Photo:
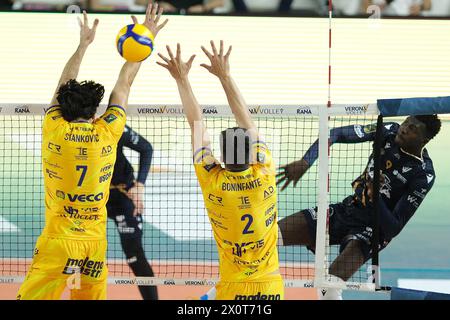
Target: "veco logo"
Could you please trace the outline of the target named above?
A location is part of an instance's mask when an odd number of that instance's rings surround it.
[[[90,195],[82,194],[80,195],[67,193],[67,197],[70,202],[93,202],[102,200],[104,196],[103,192],[96,194],[88,194]],[[66,195],[63,191],[57,190],[56,192],[56,196],[62,199],[66,199]]]
[[[20,107],[16,107],[15,109],[15,113],[20,113],[18,114],[26,113],[30,113],[30,111],[28,107],[29,106],[22,106]]]
[[[183,114],[183,112],[181,108],[170,107],[164,106],[165,107],[149,108],[151,107],[145,108],[138,108],[138,114]]]
[[[252,108],[249,108],[250,113],[253,114],[264,114],[268,115],[283,114],[284,109],[282,108],[266,107],[264,108],[260,106]]]
[[[345,106],[345,108],[346,114],[351,115],[358,115],[366,113],[368,109],[369,105],[368,104],[366,105],[358,105],[354,106],[350,105],[351,106]]]

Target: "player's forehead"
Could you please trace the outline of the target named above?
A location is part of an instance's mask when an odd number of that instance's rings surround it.
[[[414,116],[410,116],[408,117],[407,117],[403,123],[404,124],[414,124],[418,126],[422,124],[424,124]]]

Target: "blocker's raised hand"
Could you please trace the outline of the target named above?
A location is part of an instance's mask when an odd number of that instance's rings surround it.
[[[212,53],[208,51],[203,45],[201,48],[206,55],[210,61],[211,65],[201,64],[201,66],[208,70],[208,71],[216,76],[221,79],[225,78],[230,76],[229,55],[230,56],[232,50],[232,46],[229,47],[226,54],[224,56],[224,43],[221,39],[219,51],[217,51],[214,41],[210,41],[212,50]]]
[[[178,81],[183,79],[187,77],[190,70],[195,57],[193,54],[187,62],[183,62],[181,58],[181,48],[180,44],[177,44],[177,49],[176,56],[174,56],[169,46],[166,46],[168,52],[169,58],[160,53],[157,55],[166,63],[156,62],[161,66],[168,69],[173,78]]]
[[[142,24],[148,28],[152,33],[154,37],[156,37],[159,31],[168,23],[168,19],[161,23],[159,23],[160,21],[161,16],[163,12],[163,8],[158,6],[158,3],[153,4],[151,1],[147,7],[145,20]],[[138,19],[134,16],[132,16],[132,19],[135,24],[138,24]]]
[[[97,27],[99,23],[99,19],[95,19],[92,28],[89,27],[88,18],[86,11],[83,11],[83,22],[79,17],[78,20],[80,27],[80,45],[88,47],[93,41],[95,37]]]

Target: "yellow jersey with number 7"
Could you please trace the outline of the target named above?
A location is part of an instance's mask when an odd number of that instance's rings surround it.
[[[63,119],[60,106],[53,106],[46,111],[43,124],[42,161],[43,168],[45,195],[45,225],[42,235],[57,238],[95,240],[106,239],[106,224],[107,218],[106,205],[109,195],[109,189],[115,161],[117,144],[123,132],[126,120],[126,114],[121,106],[109,106],[102,116],[91,123],[87,122],[68,122]]]

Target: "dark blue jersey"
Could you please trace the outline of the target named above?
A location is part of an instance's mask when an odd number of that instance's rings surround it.
[[[147,140],[127,126],[126,125],[124,131],[118,143],[117,152],[117,156],[111,183],[112,186],[125,185],[129,188],[134,184],[135,179],[133,167],[123,153],[123,148],[126,147],[138,152],[139,154],[139,166],[138,175],[136,180],[144,184],[148,175],[151,164],[153,151],[152,145]]]
[[[396,236],[402,229],[413,215],[435,182],[435,174],[432,162],[426,149],[423,150],[421,159],[402,150],[395,141],[396,134],[400,126],[396,123],[383,123],[383,139],[381,151],[381,166],[383,181],[380,186],[380,229],[385,240],[389,240]],[[331,144],[336,143],[357,143],[375,140],[376,125],[371,124],[366,126],[356,125],[332,129],[330,133]],[[367,184],[373,177],[374,161],[371,153],[367,166],[362,175],[353,181],[354,199],[365,207],[367,199]],[[304,159],[311,165],[318,157],[318,141],[316,141],[306,153]]]

